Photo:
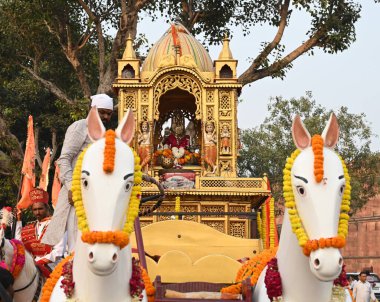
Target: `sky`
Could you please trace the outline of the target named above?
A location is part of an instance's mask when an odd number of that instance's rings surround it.
[[[293,61],[293,68],[288,71],[284,80],[279,79],[265,78],[243,87],[241,97],[243,101],[238,108],[238,119],[239,127],[243,129],[255,127],[262,123],[267,114],[267,107],[270,97],[281,96],[286,99],[303,97],[306,91],[311,91],[316,102],[329,110],[336,110],[342,106],[348,107],[349,112],[357,114],[364,113],[371,128],[376,135],[380,134],[380,19],[380,4],[376,4],[371,0],[361,0],[362,8],[361,17],[356,25],[356,40],[347,51],[332,55],[316,50],[314,56],[304,55]],[[267,27],[260,27],[254,29],[249,36],[245,37],[237,30],[233,30],[233,36],[230,42],[230,48],[235,59],[239,60],[237,72],[239,76],[250,65],[247,58],[256,56],[259,52],[261,42],[273,40],[274,34],[274,29]],[[284,34],[283,42],[289,51],[296,47],[306,39],[305,33],[308,28],[308,22],[302,14],[296,12],[292,18]],[[139,26],[144,32],[150,44],[156,42],[168,27],[164,20],[157,21],[153,24],[146,19]],[[216,60],[221,50],[221,45],[209,47],[209,52],[212,60]],[[372,151],[380,151],[380,137],[372,137]]]

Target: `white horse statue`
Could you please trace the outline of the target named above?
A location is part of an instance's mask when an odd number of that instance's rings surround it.
[[[333,150],[338,140],[339,128],[336,117],[333,113],[321,136],[316,136],[312,138],[298,115],[295,119],[292,128],[293,140],[298,148],[287,161],[286,167],[284,171],[284,182],[285,212],[277,255],[278,272],[280,273],[282,286],[282,296],[278,299],[286,302],[328,302],[332,300],[333,280],[339,276],[342,270],[343,260],[339,248],[344,246],[347,233],[350,191],[349,176],[343,161]],[[258,280],[254,294],[253,301],[266,302],[270,301],[264,281],[268,266],[262,272]],[[343,292],[343,300],[351,301],[349,294]]]
[[[96,108],[92,108],[88,116],[88,135],[94,143],[79,157],[73,175],[73,197],[77,215],[79,232],[76,243],[72,272],[72,277],[75,287],[70,301],[87,302],[98,302],[102,301],[123,302],[131,302],[130,287],[130,282],[132,271],[132,256],[128,236],[132,229],[133,222],[138,213],[140,195],[135,193],[142,188],[134,186],[138,177],[141,183],[141,166],[135,160],[134,154],[128,143],[132,140],[134,133],[134,119],[132,111],[128,111],[114,133],[111,129],[106,132],[97,112]],[[43,289],[41,301],[51,301],[58,302],[69,301],[61,285],[64,277],[62,276],[54,283],[49,278]],[[54,286],[50,296],[46,295],[49,290],[49,286]],[[51,278],[55,279],[57,273],[53,271]],[[139,202],[133,204],[133,199]]]
[[[34,300],[37,301],[39,296],[44,279],[35,265],[34,259],[19,240],[9,240],[4,237],[5,228],[12,225],[13,215],[10,209],[3,208],[1,211],[0,234],[0,254],[2,265],[9,270],[15,278],[13,287],[14,289],[14,293],[13,302],[30,302]]]

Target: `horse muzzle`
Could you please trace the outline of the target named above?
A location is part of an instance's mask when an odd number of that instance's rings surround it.
[[[114,244],[102,243],[96,243],[89,246],[87,250],[87,263],[90,269],[93,273],[97,275],[104,276],[109,275],[114,272],[118,264],[120,248]]]
[[[315,276],[315,277],[321,281],[326,281],[324,282],[332,281],[338,277],[341,272],[343,264],[343,259],[339,250],[339,249],[331,247],[331,248],[318,249],[310,253],[309,262],[310,267],[311,271]]]

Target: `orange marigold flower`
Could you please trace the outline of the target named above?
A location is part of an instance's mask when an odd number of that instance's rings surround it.
[[[322,181],[324,173],[323,164],[324,166],[323,147],[324,143],[323,142],[323,138],[319,135],[314,135],[312,138],[312,148],[314,155],[314,170],[315,180],[319,183]]]
[[[115,147],[115,138],[116,136],[115,131],[111,130],[107,130],[105,136],[105,147],[104,152],[103,171],[106,173],[112,173],[114,169],[115,159],[116,148]]]
[[[129,237],[125,232],[121,231],[110,231],[106,232],[98,231],[86,231],[82,233],[82,238],[81,236],[82,241],[90,244],[99,243],[111,243],[116,245],[120,247],[121,249],[128,245],[129,241]]]

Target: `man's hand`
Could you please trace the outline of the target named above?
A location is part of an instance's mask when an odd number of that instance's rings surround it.
[[[68,202],[72,207],[74,204],[72,197],[72,192],[70,189],[68,192]]]
[[[22,219],[22,210],[21,209],[17,209],[16,218],[17,216],[17,221],[21,221]]]

